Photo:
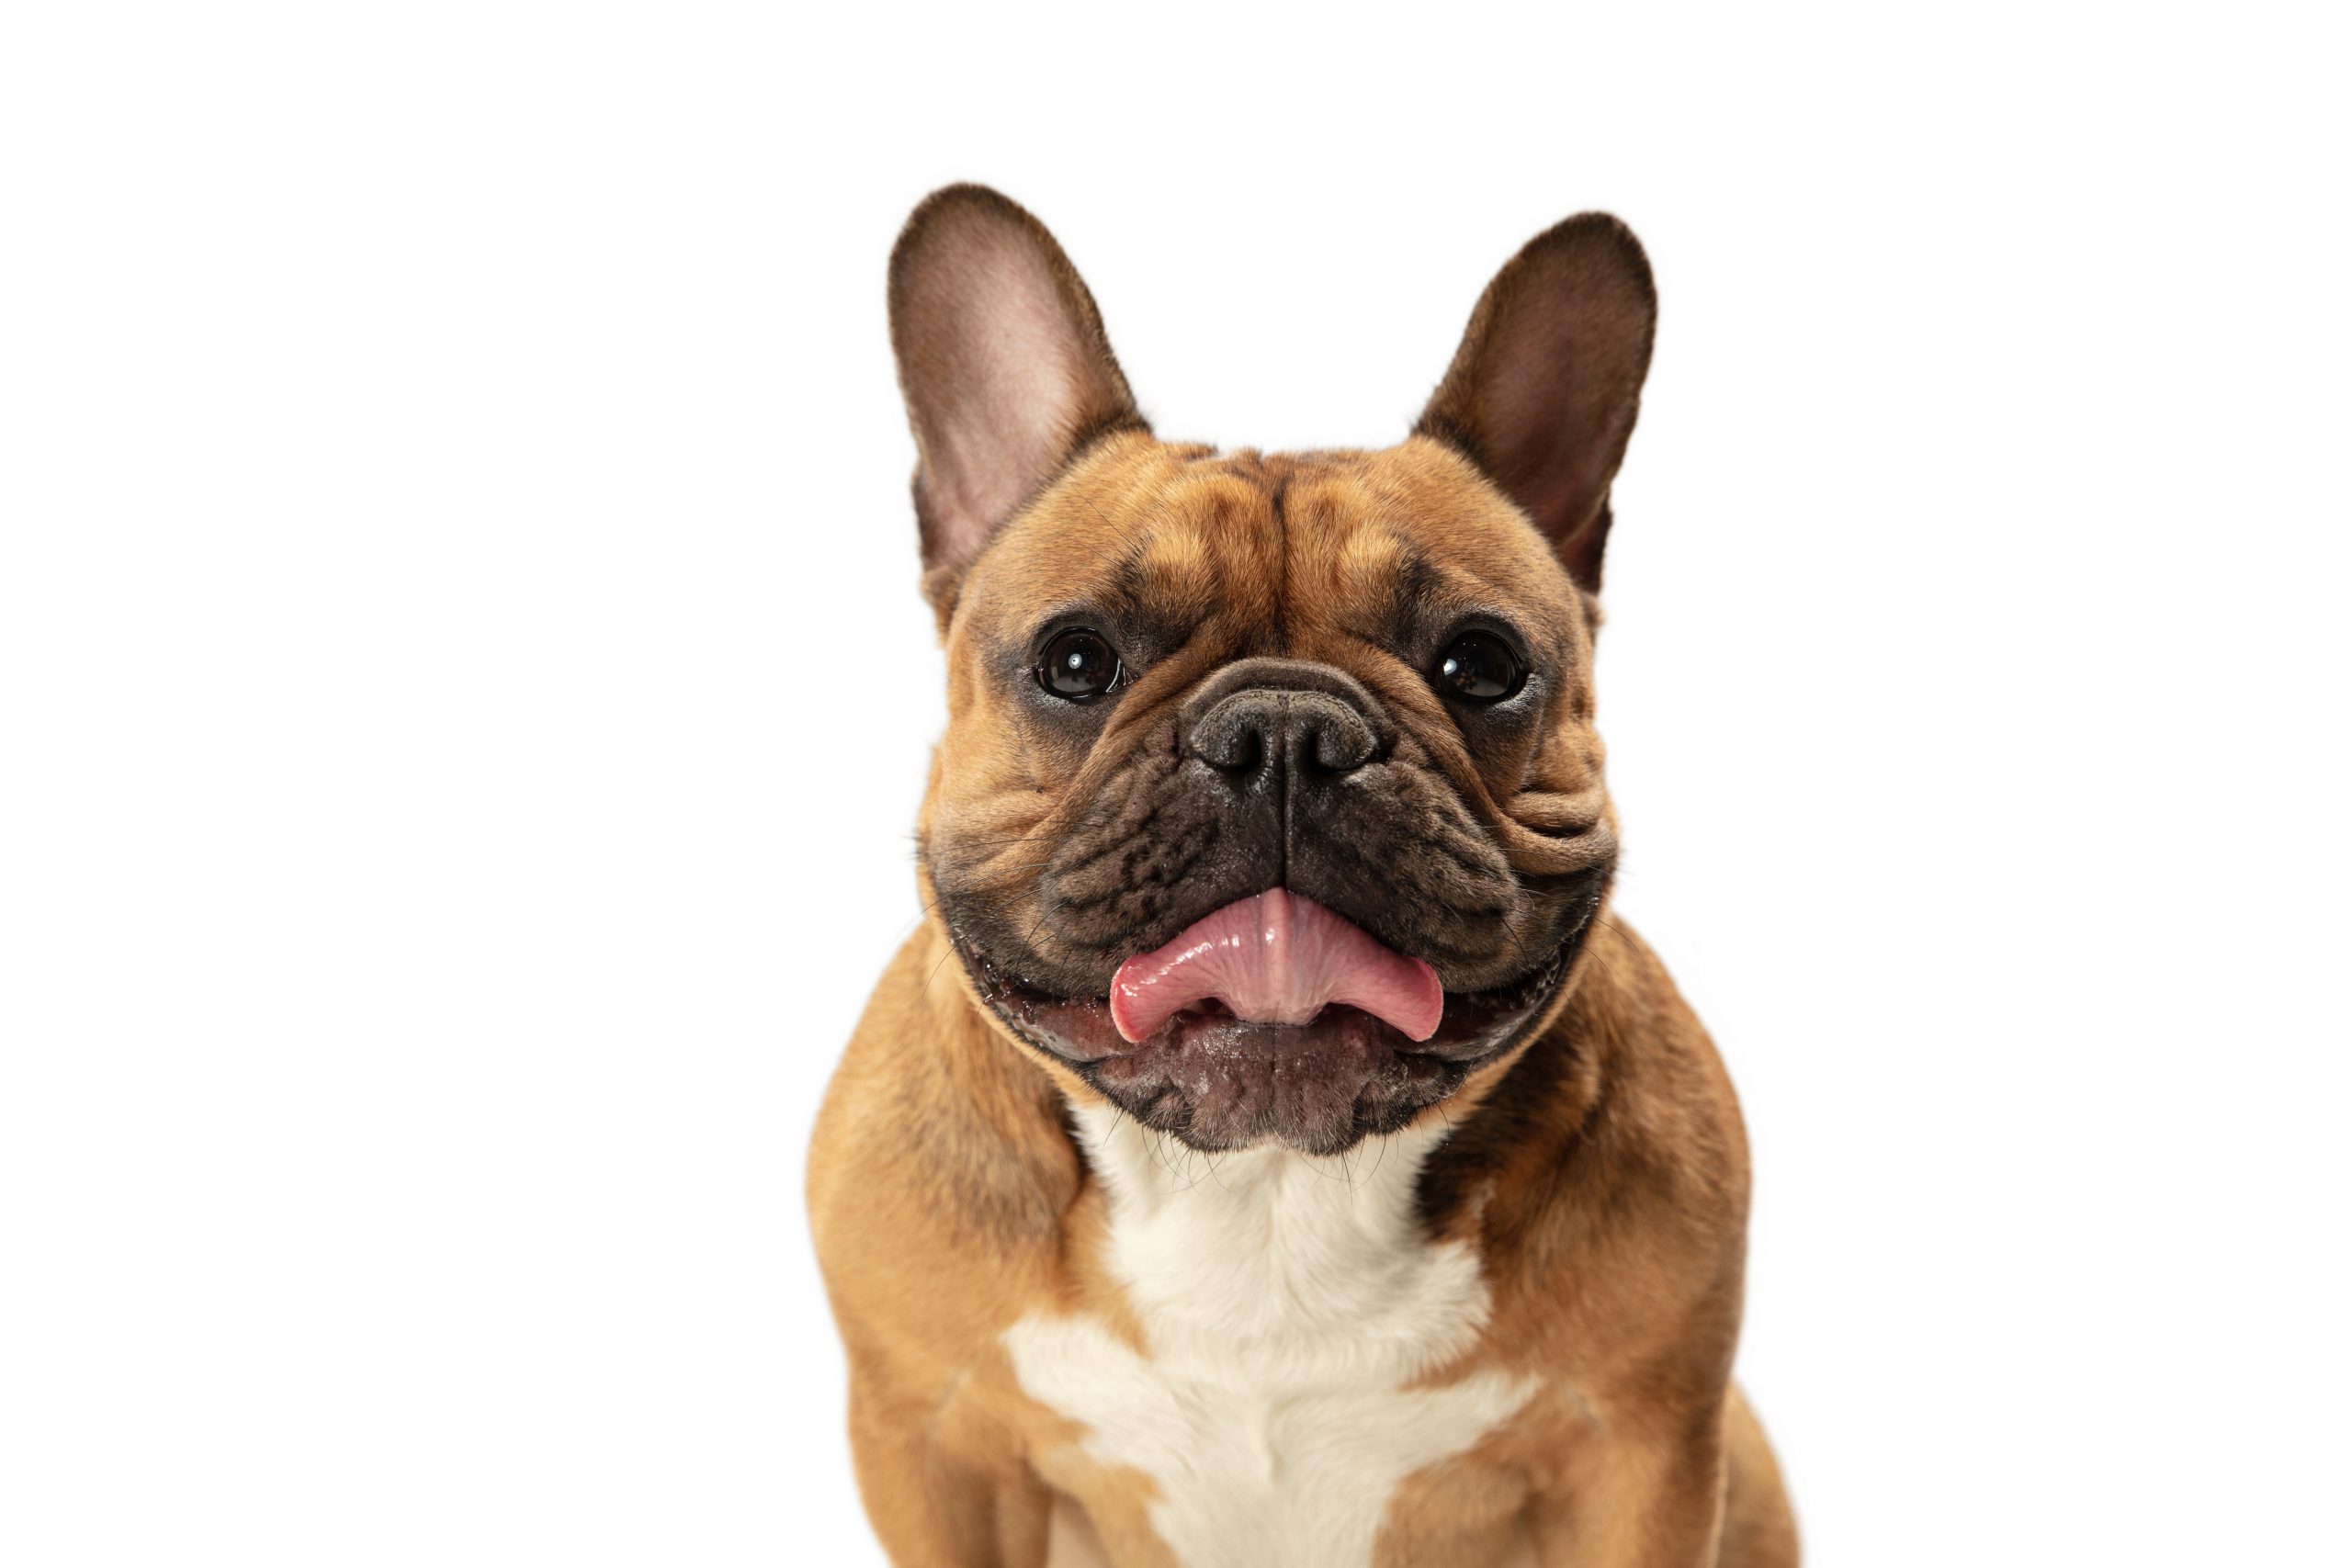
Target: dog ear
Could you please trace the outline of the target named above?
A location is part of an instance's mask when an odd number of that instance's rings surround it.
[[[1020,206],[984,186],[956,185],[936,191],[916,208],[896,244],[888,271],[892,343],[918,452],[914,493],[927,590],[944,622],[962,573],[1001,526],[1089,442],[1116,429],[1146,429],[1104,334],[1097,308],[1080,276],[1046,229]]]
[[[1656,293],[1646,257],[1631,230],[1609,214],[1587,213],[1567,220],[1532,240],[1496,276],[1475,309],[1453,363],[1414,430],[1455,447],[1478,466],[1529,514],[1587,593],[1598,592],[1610,514],[1609,491],[1634,426],[1655,335]]]

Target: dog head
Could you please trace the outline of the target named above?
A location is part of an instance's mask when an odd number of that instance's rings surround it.
[[[913,213],[891,259],[891,330],[919,454],[914,490],[926,579],[948,655],[949,719],[924,804],[919,853],[927,896],[980,1004],[1060,1077],[1204,1150],[1274,1139],[1323,1154],[1398,1127],[1510,1057],[1556,1012],[1609,886],[1617,848],[1593,716],[1593,629],[1611,487],[1634,424],[1656,321],[1651,274],[1632,232],[1605,215],[1575,217],[1532,241],[1487,288],[1444,379],[1409,437],[1386,450],[1270,455],[1158,441],[1137,411],[1086,288],[1045,228],[996,192],[963,186],[935,193]]]

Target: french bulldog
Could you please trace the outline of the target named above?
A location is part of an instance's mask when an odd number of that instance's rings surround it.
[[[852,1453],[870,1521],[899,1568],[1406,1568],[1406,1564],[1781,1568],[1798,1552],[1776,1461],[1729,1374],[1741,1316],[1748,1173],[1741,1116],[1715,1050],[1653,953],[1608,910],[1619,841],[1594,722],[1593,647],[1611,492],[1650,361],[1657,299],[1643,248],[1616,219],[1587,213],[1540,234],[1500,270],[1413,432],[1387,449],[1272,454],[1159,441],[1138,411],[1088,289],[1044,226],[995,191],[958,185],[922,202],[897,243],[888,274],[891,334],[918,454],[913,496],[926,592],[945,649],[948,715],[919,823],[917,864],[925,918],[874,992],[820,1114],[808,1172],[813,1231],[847,1358]]]

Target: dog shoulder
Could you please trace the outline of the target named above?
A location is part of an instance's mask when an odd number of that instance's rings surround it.
[[[1060,1246],[1060,1223],[1078,1190],[1081,1170],[1053,1087],[970,1009],[934,930],[927,923],[902,948],[877,987],[831,1082],[812,1138],[807,1188],[813,1238],[843,1323],[884,1317],[973,1318],[974,1337],[992,1332],[984,1322],[992,1311],[1009,1310],[1050,1271]]]
[[[1694,1341],[1703,1360],[1736,1337],[1748,1188],[1747,1153],[1737,1104],[1713,1044],[1651,950],[1612,919],[1592,942],[1586,971],[1561,1018],[1526,1051],[1432,1158],[1422,1179],[1419,1207],[1430,1233],[1470,1239],[1497,1285],[1497,1335],[1506,1342],[1575,1320],[1571,1341],[1611,1345],[1620,1359]],[[1627,1324],[1641,1325],[1642,1347],[1622,1343]]]
[[[1608,1063],[1606,1093],[1615,1146],[1633,1164],[1653,1168],[1669,1182],[1679,1204],[1718,1217],[1743,1235],[1747,1203],[1748,1159],[1743,1121],[1731,1080],[1713,1041],[1654,952],[1638,936],[1614,920],[1596,946],[1598,979],[1581,1019]]]

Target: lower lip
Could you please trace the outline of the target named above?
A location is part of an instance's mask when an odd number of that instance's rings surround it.
[[[1129,1043],[1115,1030],[1107,998],[1068,1000],[1033,996],[959,943],[959,950],[990,1007],[1028,1043],[1074,1066],[1091,1066],[1107,1060],[1197,1045],[1205,1048],[1243,1048],[1248,1042],[1261,1041],[1271,1046],[1297,1031],[1317,1030],[1336,1011],[1356,1012],[1351,1009],[1329,1009],[1305,1024],[1255,1024],[1201,1010],[1176,1016],[1143,1042]],[[1367,1014],[1358,1014],[1393,1054],[1470,1065],[1494,1055],[1524,1035],[1529,1021],[1544,1011],[1557,993],[1572,951],[1582,944],[1573,936],[1546,964],[1501,993],[1445,994],[1444,1011],[1434,1037],[1419,1043]],[[1448,1039],[1447,1022],[1472,1023],[1462,1038]],[[1464,1013],[1488,1012],[1474,1023]],[[1214,1033],[1224,1038],[1215,1042],[1202,1037]]]

